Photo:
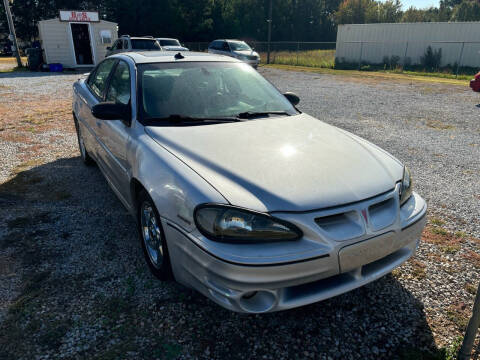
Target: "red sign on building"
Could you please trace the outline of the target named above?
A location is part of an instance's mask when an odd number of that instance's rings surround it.
[[[59,19],[60,17],[60,21],[77,22],[98,22],[99,20],[99,16],[98,12],[82,11],[76,11],[62,10],[61,9]]]

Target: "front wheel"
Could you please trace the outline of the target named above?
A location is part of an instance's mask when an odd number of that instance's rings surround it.
[[[167,280],[171,279],[171,269],[168,251],[158,212],[150,196],[144,191],[139,194],[138,205],[138,213],[137,211],[139,231],[141,240],[141,244],[147,264],[154,275],[161,280]]]

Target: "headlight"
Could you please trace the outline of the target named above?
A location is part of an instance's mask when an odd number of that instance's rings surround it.
[[[400,194],[400,205],[402,205],[411,197],[412,193],[412,182],[411,175],[409,170],[405,165],[404,169],[403,178],[401,183]]]
[[[267,242],[299,239],[302,235],[302,231],[294,225],[267,215],[234,207],[222,205],[207,205],[199,205],[195,210],[194,215],[196,226],[203,235],[212,240],[224,242],[237,243]]]

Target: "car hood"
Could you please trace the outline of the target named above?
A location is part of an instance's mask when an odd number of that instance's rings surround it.
[[[384,151],[372,144],[358,137],[305,114],[293,116],[264,118],[242,122],[199,126],[173,127],[146,127],[146,132],[160,145],[172,153],[194,170],[226,198],[231,204],[259,211],[303,211],[335,206],[362,200],[393,189],[397,181],[401,180],[403,173],[403,167],[400,162]]]

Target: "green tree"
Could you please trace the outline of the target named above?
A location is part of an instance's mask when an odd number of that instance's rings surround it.
[[[480,3],[477,1],[468,0],[464,0],[453,8],[453,12],[451,17],[451,21],[476,21],[480,20]]]
[[[408,23],[423,22],[425,21],[425,16],[424,18],[425,12],[412,6],[406,10],[402,15],[400,22]]]

